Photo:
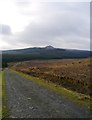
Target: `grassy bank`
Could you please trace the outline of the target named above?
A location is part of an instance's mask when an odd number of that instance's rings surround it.
[[[5,118],[9,116],[9,112],[7,103],[7,99],[6,86],[6,82],[5,75],[5,71],[6,70],[2,71],[2,118]]]
[[[92,106],[92,101],[90,100],[90,96],[89,96],[79,93],[72,91],[60,86],[55,84],[51,82],[48,83],[44,80],[37,77],[34,77],[27,74],[25,74],[21,72],[16,71],[16,73],[17,73],[22,76],[28,78],[30,80],[31,80],[39,85],[44,87],[50,90],[55,92],[56,93],[60,95],[62,95],[68,99],[82,106],[86,107],[90,109],[90,106]]]
[[[2,70],[0,73],[0,120],[2,117]]]

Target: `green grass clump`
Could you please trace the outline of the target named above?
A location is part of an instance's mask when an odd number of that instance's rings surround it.
[[[30,75],[22,73],[23,72],[17,72],[17,71],[15,72],[22,76],[27,78],[27,79],[31,80],[39,85],[44,87],[52,91],[53,91],[58,94],[63,96],[68,99],[80,105],[80,106],[84,106],[85,107],[90,108],[91,105],[92,107],[92,101],[90,97],[91,96],[88,96],[84,94],[78,93],[71,90],[69,90],[61,86],[57,85],[54,83],[50,82],[48,83],[44,80],[37,77],[30,76]]]

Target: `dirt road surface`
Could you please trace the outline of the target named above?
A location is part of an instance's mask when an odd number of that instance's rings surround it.
[[[7,100],[9,112],[9,118],[89,118],[90,116],[90,112],[88,109],[81,107],[65,98],[62,96],[60,96],[53,92],[41,86],[40,86],[32,81],[27,79],[12,71],[8,69],[6,69],[5,76],[6,78]]]

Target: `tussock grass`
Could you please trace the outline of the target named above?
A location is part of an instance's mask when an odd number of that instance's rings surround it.
[[[91,67],[90,60],[89,58],[85,59],[76,59],[60,60],[47,60],[45,61],[37,60],[25,62],[25,61],[21,63],[17,63],[13,66],[13,70],[14,69],[17,71],[25,73],[35,77],[39,77],[40,79],[44,79],[48,81],[50,81],[54,83],[62,86],[73,91],[84,94],[89,95],[91,95],[90,84],[91,80],[90,82],[90,75],[91,75],[90,71]]]
[[[27,78],[27,79],[31,80],[35,83],[48,89],[55,92],[56,93],[63,96],[68,99],[80,105],[81,106],[88,107],[86,108],[90,109],[92,105],[92,98],[91,100],[90,96],[83,94],[75,92],[71,90],[69,90],[61,86],[54,84],[56,83],[49,82],[49,83],[44,80],[37,77],[34,77],[27,74],[21,72],[15,71],[17,73],[22,76]]]

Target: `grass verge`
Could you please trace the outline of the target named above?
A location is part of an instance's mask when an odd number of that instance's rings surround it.
[[[2,119],[7,118],[9,115],[9,111],[7,103],[7,98],[6,85],[5,72],[5,70],[3,70],[2,73]]]
[[[80,105],[81,106],[87,107],[88,109],[92,108],[92,99],[90,98],[91,97],[80,93],[79,93],[69,90],[61,86],[55,84],[51,82],[50,83],[46,83],[45,80],[41,79],[40,78],[31,76],[27,74],[25,74],[21,72],[15,71],[15,72],[24,77],[26,77],[26,78],[31,80],[39,85],[44,87],[52,91],[53,91],[58,94],[63,96],[68,99]]]
[[[0,120],[2,117],[2,71],[0,71]]]

